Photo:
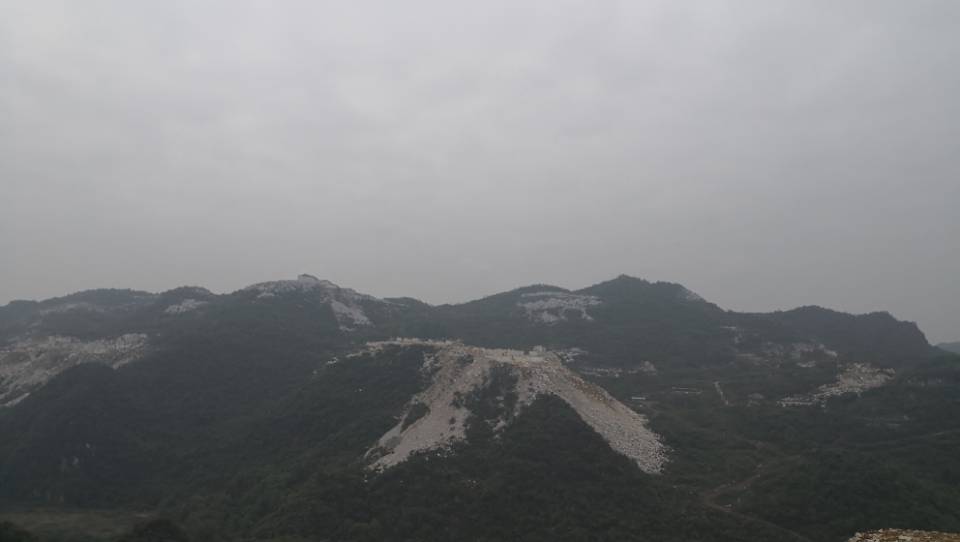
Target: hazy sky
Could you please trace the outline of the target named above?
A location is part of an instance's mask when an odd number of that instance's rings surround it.
[[[48,297],[94,287],[132,287],[154,291],[194,283],[220,292],[305,271],[378,296],[412,295],[433,303],[461,301],[537,281],[579,288],[623,273],[682,283],[725,308],[760,311],[815,303],[853,312],[885,310],[918,323],[933,341],[960,337],[960,1],[831,1],[434,1],[79,1],[0,0],[0,300]]]

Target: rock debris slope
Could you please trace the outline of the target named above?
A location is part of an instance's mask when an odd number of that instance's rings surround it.
[[[135,333],[116,337],[85,341],[72,337],[56,336],[22,339],[0,349],[0,406],[10,406],[24,399],[33,390],[68,368],[84,363],[99,363],[116,368],[143,357],[147,347],[147,338],[145,334]]]
[[[882,530],[865,533],[857,533],[854,537],[850,538],[848,542],[960,542],[960,534],[929,531],[924,531],[893,529],[884,529]]]
[[[558,356],[541,348],[528,352],[516,350],[478,348],[455,342],[401,339],[394,341],[370,343],[366,352],[376,352],[388,346],[433,346],[433,353],[425,355],[423,370],[432,377],[430,385],[411,400],[401,421],[380,438],[376,445],[367,452],[372,468],[381,469],[398,464],[415,452],[446,449],[465,438],[466,425],[472,415],[469,398],[482,391],[498,375],[505,375],[515,397],[511,410],[494,423],[494,430],[503,429],[516,414],[540,395],[554,395],[569,404],[587,424],[599,433],[614,450],[634,460],[643,471],[659,474],[666,460],[665,448],[658,435],[648,428],[646,418],[618,401],[601,388],[584,380],[562,364]]]

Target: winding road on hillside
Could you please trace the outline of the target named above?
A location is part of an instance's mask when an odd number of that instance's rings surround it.
[[[764,475],[783,467],[799,456],[793,455],[770,461],[760,462],[753,473],[747,477],[737,481],[728,482],[700,492],[700,498],[707,507],[725,513],[743,520],[762,524],[790,535],[791,539],[804,542],[812,542],[814,541],[800,533],[756,516],[744,514],[735,510],[732,505],[721,504],[716,500],[723,495],[733,492],[739,493],[745,491],[757,480]],[[769,447],[767,443],[756,442],[752,443],[759,448]]]

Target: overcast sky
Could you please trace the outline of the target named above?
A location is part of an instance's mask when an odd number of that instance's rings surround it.
[[[220,292],[305,272],[378,296],[410,295],[434,303],[463,301],[537,281],[578,288],[623,274],[679,282],[726,308],[763,311],[813,303],[853,312],[884,310],[918,323],[932,341],[960,339],[960,1],[832,1],[434,1],[86,1],[0,0],[0,301],[48,297],[95,287],[128,287],[158,291],[189,283]]]

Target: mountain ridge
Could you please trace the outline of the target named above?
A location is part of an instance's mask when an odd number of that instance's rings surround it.
[[[578,289],[570,289],[544,283],[531,284],[461,302],[433,304],[408,296],[378,298],[302,272],[296,279],[281,279],[254,283],[229,292],[217,294],[202,286],[180,286],[158,292],[132,289],[98,288],[83,290],[60,296],[36,300],[26,299],[15,299],[0,307],[0,311],[18,309],[39,305],[48,306],[71,301],[86,301],[92,298],[96,299],[113,298],[115,302],[122,298],[149,299],[179,295],[190,292],[197,292],[206,297],[221,297],[264,288],[288,286],[291,291],[302,291],[316,288],[348,291],[366,298],[383,301],[404,300],[433,308],[444,307],[455,307],[482,302],[495,298],[539,291],[553,291],[577,294],[584,294],[613,289],[621,289],[621,285],[637,285],[653,289],[662,288],[675,289],[680,296],[691,295],[693,300],[716,306],[680,284],[668,281],[652,281],[625,274]],[[825,313],[866,317],[888,317],[898,322],[916,325],[915,322],[899,320],[887,311],[875,311],[864,313],[850,313],[818,305],[803,305],[790,309],[782,309],[765,312],[742,312],[738,314],[784,314],[808,311],[821,311]],[[940,344],[955,344],[948,342]]]
[[[958,530],[960,465],[947,451],[960,444],[960,363],[929,344],[917,327],[886,314],[852,315],[811,307],[772,313],[737,313],[704,301],[681,285],[622,276],[577,290],[535,284],[461,304],[430,305],[411,298],[379,299],[308,275],[285,281],[262,282],[224,295],[189,286],[158,293],[103,290],[0,308],[0,476],[0,506],[27,506],[154,510],[170,515],[202,539],[313,537],[347,540],[436,539],[453,536],[507,540],[505,531],[475,519],[489,514],[548,538],[561,523],[583,537],[585,524],[608,540],[689,540],[841,540],[891,517],[916,527]],[[830,487],[834,500],[806,515],[802,506],[817,491],[804,485],[813,478]],[[903,497],[870,494],[869,484],[880,475],[907,489]],[[638,506],[667,519],[638,515]],[[576,512],[563,499],[578,494]],[[390,468],[369,468],[384,457]]]
[[[736,313],[724,310],[676,283],[648,281],[625,275],[574,291],[548,285],[530,285],[460,304],[430,305],[411,298],[380,299],[303,273],[295,279],[256,283],[227,294],[214,294],[202,287],[181,287],[159,293],[101,288],[35,302],[16,301],[0,309],[0,405],[17,399],[32,386],[84,360],[96,361],[97,355],[63,353],[69,360],[60,363],[41,349],[50,341],[115,358],[121,355],[103,344],[127,344],[130,337],[138,337],[140,353],[149,351],[159,333],[181,327],[211,311],[233,311],[284,314],[291,312],[337,325],[347,342],[405,335],[433,339],[459,338],[478,346],[529,349],[540,344],[553,349],[580,348],[598,354],[609,363],[628,365],[633,363],[621,354],[623,344],[639,356],[692,363],[723,363],[742,355],[763,357],[771,349],[756,337],[769,336],[776,342],[821,344],[855,361],[870,361],[893,367],[932,348],[914,323],[898,321],[887,313],[852,315],[813,306],[769,313]],[[24,362],[46,356],[47,376],[24,374]]]

